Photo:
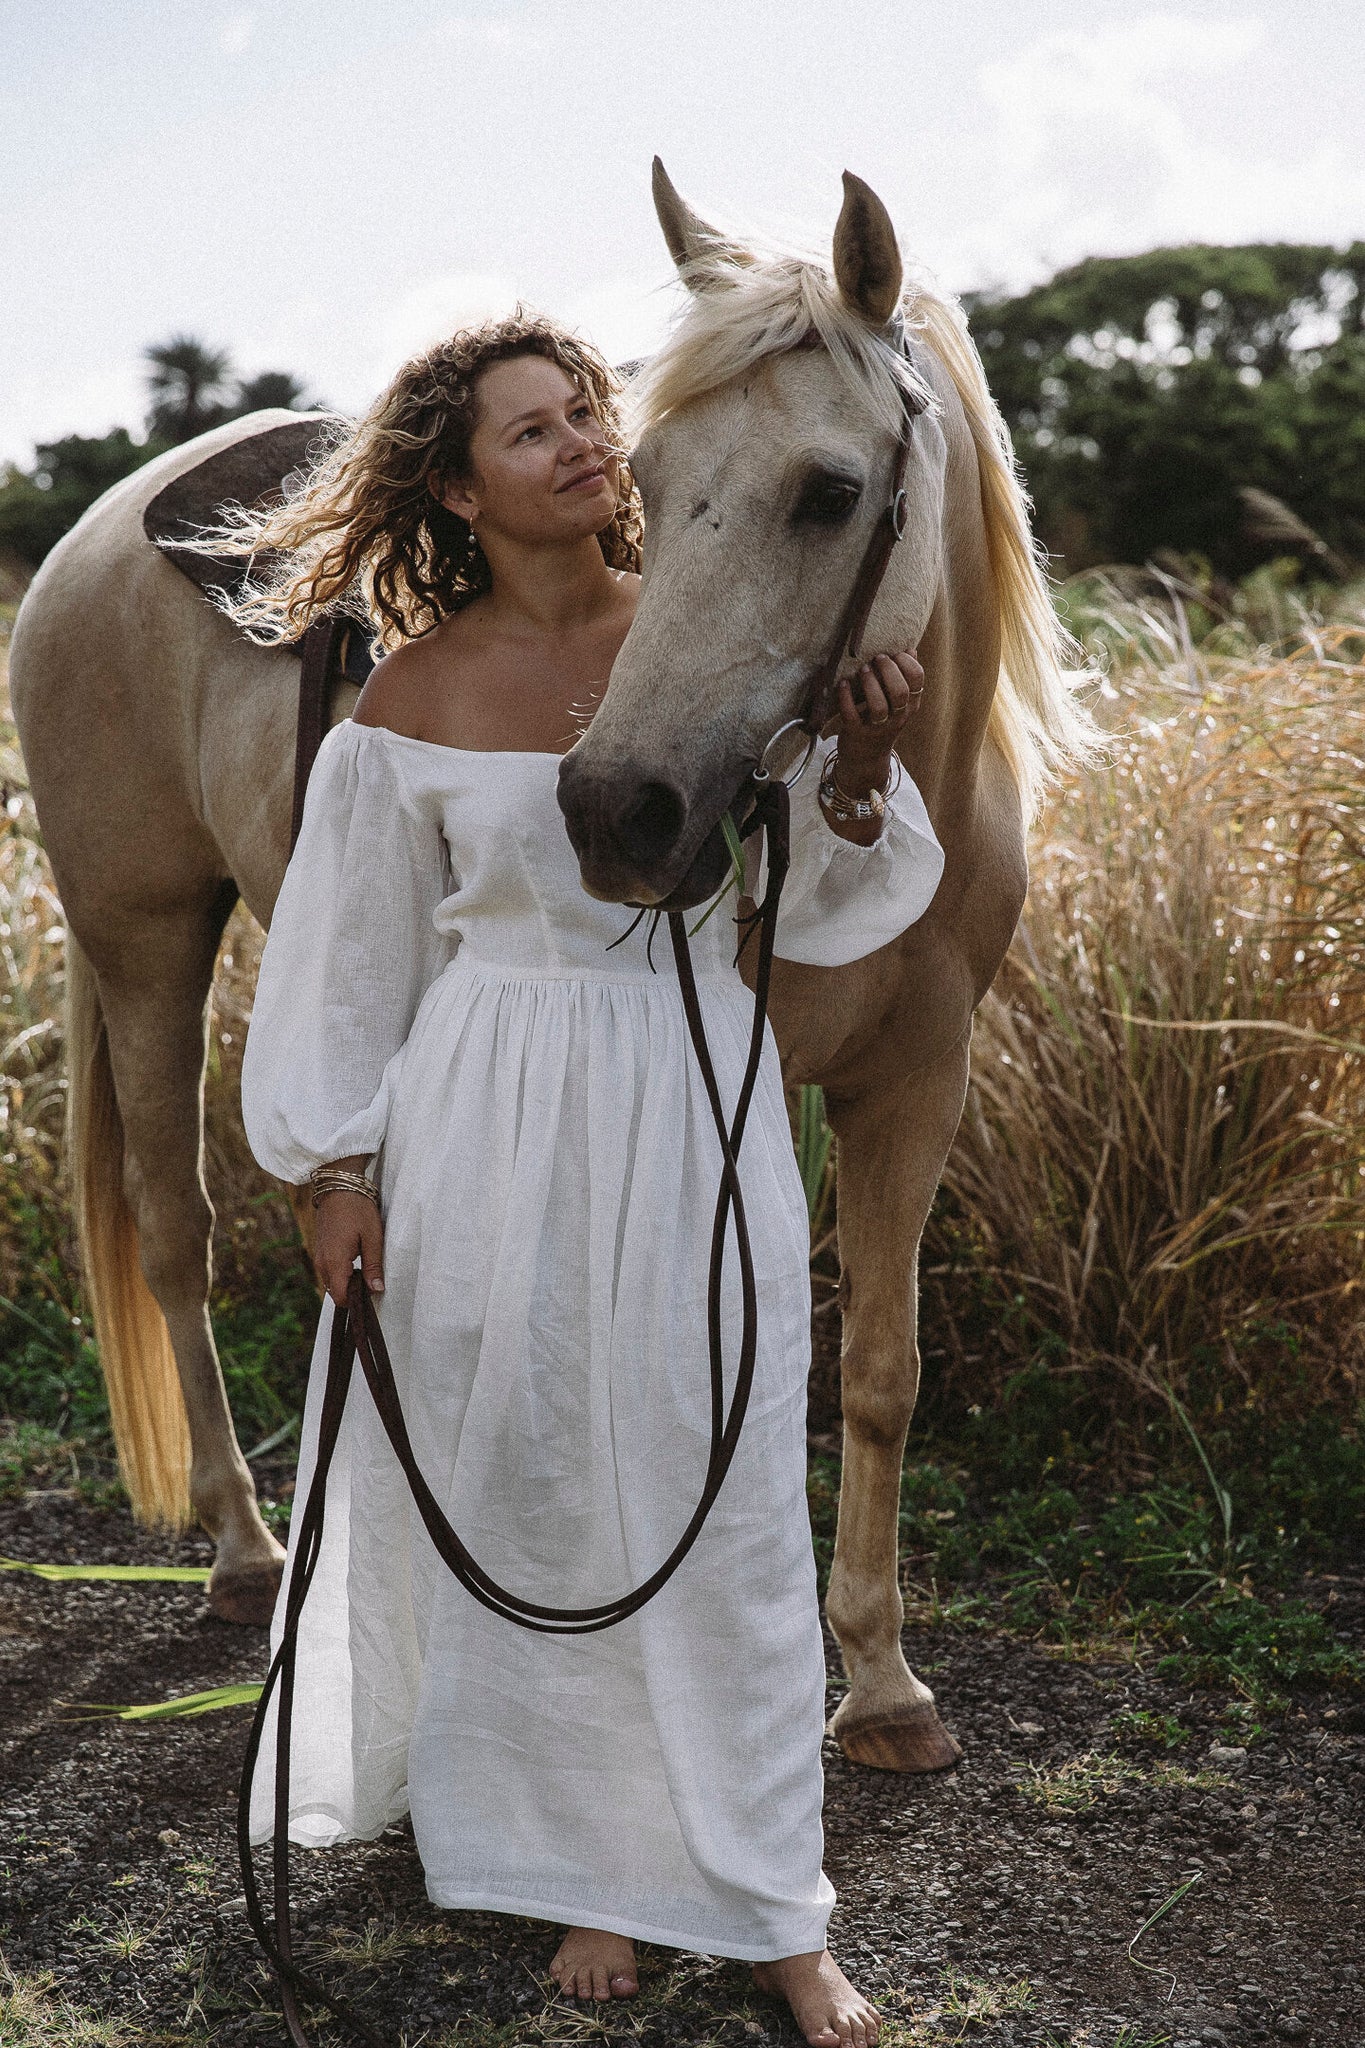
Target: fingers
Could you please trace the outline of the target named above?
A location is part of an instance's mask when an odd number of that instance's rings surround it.
[[[840,679],[837,691],[839,707],[838,730],[842,738],[854,737],[885,742],[893,738],[923,695],[924,672],[913,650],[904,651],[874,656],[851,675]]]
[[[910,708],[915,709],[924,692],[925,673],[914,650],[903,650],[888,657],[882,657],[893,665],[904,685]]]
[[[379,1212],[371,1207],[371,1214],[361,1229],[360,1250],[362,1273],[367,1286],[373,1293],[383,1293],[384,1287],[382,1252],[383,1244],[383,1227]]]
[[[365,1285],[375,1294],[383,1293],[383,1222],[378,1210],[367,1197],[347,1191],[331,1191],[320,1200],[313,1262],[317,1281],[339,1308],[345,1308],[355,1259],[359,1255]]]

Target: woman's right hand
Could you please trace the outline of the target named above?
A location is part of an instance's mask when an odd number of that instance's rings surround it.
[[[376,1294],[383,1292],[383,1225],[379,1210],[369,1196],[339,1188],[322,1195],[317,1204],[313,1263],[318,1282],[338,1306],[344,1309],[355,1258],[358,1252],[365,1284]]]

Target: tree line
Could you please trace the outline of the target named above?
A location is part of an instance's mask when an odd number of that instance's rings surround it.
[[[1024,294],[967,294],[964,303],[989,381],[1010,428],[1035,507],[1037,529],[1061,574],[1102,563],[1143,563],[1164,550],[1201,558],[1217,576],[1237,577],[1271,555],[1296,555],[1306,574],[1345,577],[1365,562],[1365,241],[1344,249],[1301,244],[1185,245],[1128,257],[1086,259]],[[39,447],[30,470],[11,466],[0,482],[0,548],[33,565],[102,490],[156,453],[227,419],[266,405],[298,406],[304,399],[299,381],[281,372],[236,381],[227,355],[184,336],[147,351],[150,402],[141,442],[121,428],[102,438],[74,436]]]
[[[1131,257],[1088,259],[1017,297],[970,296],[965,303],[989,381],[1011,429],[1035,503],[1038,532],[1069,570],[1105,563],[1142,563],[1162,549],[1201,555],[1220,575],[1238,576],[1272,553],[1300,553],[1305,567],[1343,574],[1365,562],[1365,241],[1343,250],[1321,245],[1182,246]]]
[[[224,422],[266,408],[310,409],[319,402],[307,399],[303,383],[287,372],[267,371],[247,378],[237,376],[229,353],[182,334],[143,351],[148,399],[141,439],[120,425],[103,436],[71,435],[36,446],[34,463],[27,468],[11,463],[0,472],[0,550],[32,569],[104,491],[156,456]]]

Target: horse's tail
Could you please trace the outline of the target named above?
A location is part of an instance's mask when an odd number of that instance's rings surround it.
[[[179,1530],[192,1520],[189,1493],[190,1438],[187,1416],[168,1328],[140,1266],[137,1226],[124,1189],[124,1131],[113,1082],[106,1025],[94,969],[68,927],[66,938],[67,1157],[86,1291],[107,1390],[117,1457],[138,1520]]]

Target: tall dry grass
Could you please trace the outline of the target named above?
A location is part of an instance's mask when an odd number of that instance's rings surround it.
[[[1071,596],[1072,621],[1109,661],[1101,710],[1114,737],[1110,760],[1056,796],[1034,843],[1032,892],[1018,939],[977,1023],[971,1093],[922,1260],[927,1384],[967,1401],[993,1401],[1006,1375],[1040,1355],[1128,1429],[1166,1386],[1197,1404],[1347,1402],[1360,1388],[1365,1331],[1360,1275],[1365,1232],[1365,819],[1365,632],[1360,621],[1325,625],[1270,577],[1239,592],[1236,611],[1187,608],[1177,588],[1129,577],[1091,578]],[[61,987],[63,926],[0,679],[0,1298],[81,1314],[62,1163]],[[206,1173],[215,1205],[216,1294],[249,1317],[262,1292],[261,1247],[293,1229],[286,1205],[249,1156],[237,1114],[237,1075],[262,935],[239,908],[219,952],[207,1082]],[[27,1330],[0,1302],[0,1362]],[[284,1341],[262,1320],[262,1356]]]
[[[0,612],[0,901],[0,1296],[9,1299],[32,1291],[34,1279],[61,1290],[63,1269],[74,1261],[74,1245],[56,1223],[64,1211],[60,1157],[66,1080],[61,1071],[61,984],[64,918],[42,847],[8,702],[4,638],[7,622]],[[51,1220],[58,1243],[45,1263],[47,1270],[35,1277],[35,1217]],[[0,1316],[0,1345],[5,1341],[5,1324]]]
[[[1041,1354],[1060,1373],[1085,1377],[1091,1397],[1129,1420],[1171,1389],[1209,1407],[1343,1400],[1360,1391],[1365,1345],[1365,848],[1365,630],[1291,618],[1297,644],[1275,655],[1253,647],[1245,622],[1215,623],[1198,643],[1178,594],[1132,595],[1091,581],[1085,592],[1087,638],[1110,654],[1099,707],[1112,737],[1109,759],[1055,797],[1034,843],[1030,897],[1015,945],[977,1020],[969,1098],[925,1251],[926,1340],[964,1396],[988,1399],[1005,1374]]]

